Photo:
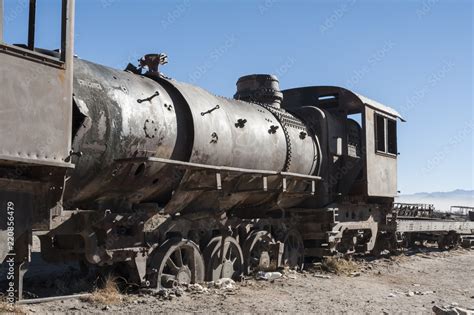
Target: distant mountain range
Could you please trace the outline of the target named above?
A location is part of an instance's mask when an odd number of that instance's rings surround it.
[[[416,203],[433,204],[437,210],[441,210],[445,211],[449,210],[451,206],[465,206],[474,207],[474,190],[465,190],[457,189],[457,190],[446,192],[431,192],[433,193],[422,192],[413,194],[401,195],[396,198],[396,202],[411,203]]]

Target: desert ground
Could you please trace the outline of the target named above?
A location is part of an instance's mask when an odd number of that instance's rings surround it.
[[[364,313],[389,314],[412,313],[432,313],[433,306],[448,307],[457,307],[474,310],[474,251],[463,249],[441,252],[435,249],[423,248],[397,255],[378,258],[367,257],[355,258],[350,261],[340,259],[312,263],[308,263],[305,271],[282,270],[279,278],[272,280],[258,280],[254,277],[249,277],[239,282],[225,281],[190,286],[158,292],[150,291],[141,291],[130,293],[117,292],[113,284],[104,289],[95,288],[94,280],[78,278],[79,272],[71,267],[62,267],[62,275],[58,277],[59,268],[54,275],[46,273],[42,270],[36,273],[32,270],[26,285],[30,296],[59,295],[78,291],[93,292],[90,296],[38,304],[20,305],[19,310],[25,313],[125,313],[161,312],[166,313],[275,313]]]

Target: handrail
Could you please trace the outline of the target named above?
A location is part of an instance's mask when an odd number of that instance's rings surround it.
[[[217,171],[232,172],[263,175],[270,176],[275,176],[292,177],[311,180],[321,180],[322,178],[318,176],[314,176],[296,173],[264,170],[252,169],[240,168],[224,166],[218,166],[196,163],[153,157],[137,157],[133,158],[125,158],[114,160],[118,163],[131,163],[150,162],[170,164],[190,168],[205,169]]]

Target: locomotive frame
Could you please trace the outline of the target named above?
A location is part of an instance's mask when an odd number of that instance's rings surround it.
[[[0,109],[9,122],[0,124],[2,146],[0,153],[0,250],[2,261],[14,256],[16,295],[21,300],[23,275],[27,271],[33,232],[40,237],[42,257],[48,262],[80,261],[86,264],[112,268],[143,286],[157,288],[224,277],[238,278],[241,274],[284,266],[302,268],[305,258],[340,253],[369,252],[394,247],[403,233],[428,232],[433,230],[420,223],[416,229],[392,216],[392,204],[397,192],[397,153],[396,138],[397,120],[404,120],[395,110],[341,87],[315,86],[279,91],[277,78],[270,76],[250,76],[239,79],[236,100],[213,96],[204,90],[164,77],[157,68],[166,58],[162,55],[146,55],[140,62],[149,68],[147,74],[130,65],[125,73],[73,58],[74,0],[62,0],[62,46],[59,53],[35,48],[35,0],[30,0],[29,37],[26,46],[8,45],[3,42],[3,1],[0,1]],[[144,106],[164,105],[162,116],[169,115],[170,137],[181,138],[179,155],[166,147],[162,156],[150,155],[146,148],[138,155],[125,150],[110,153],[105,163],[94,168],[83,162],[89,153],[77,150],[90,130],[114,130],[124,116],[112,115],[105,127],[90,109],[99,110],[90,100],[95,100],[107,109],[112,99],[120,107],[135,97],[135,102]],[[283,141],[274,140],[275,147],[253,148],[255,154],[264,149],[270,152],[270,161],[249,161],[250,153],[242,152],[240,161],[206,163],[202,161],[220,161],[219,151],[234,152],[232,138],[221,135],[224,129],[230,134],[247,130],[240,139],[245,152],[252,134],[268,138],[278,135]],[[144,119],[144,123],[130,133],[151,140],[161,133],[155,121],[138,113],[133,119]],[[451,232],[467,234],[474,229],[472,223],[450,224],[432,222],[438,236],[446,236]],[[153,202],[153,185],[162,181],[176,182],[165,203]],[[181,130],[188,130],[192,125],[195,149],[187,155],[181,151],[190,140],[182,137]],[[91,175],[91,169],[102,177],[87,184],[88,190],[75,191],[75,184]],[[251,163],[276,165],[284,161],[283,168],[250,168]],[[103,142],[85,143],[103,150],[107,143],[102,132]],[[187,110],[187,119],[173,123],[172,115],[182,115]],[[154,169],[165,169],[157,179],[148,176]],[[247,93],[248,84],[264,84],[252,93]],[[282,147],[287,153],[278,157],[271,156],[272,150],[280,152]],[[216,117],[226,122],[216,132]],[[360,115],[360,123],[350,119],[350,115]],[[265,124],[251,124],[257,119],[264,118]],[[443,242],[454,241],[451,234]],[[315,153],[303,155],[309,148]],[[101,167],[112,171],[102,173]]]

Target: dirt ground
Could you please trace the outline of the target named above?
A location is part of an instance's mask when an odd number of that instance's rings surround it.
[[[289,271],[283,272],[283,276],[273,281],[259,280],[252,278],[233,284],[224,283],[224,287],[216,288],[216,284],[199,285],[166,292],[126,294],[110,300],[101,301],[97,299],[82,300],[74,299],[40,304],[20,306],[27,313],[63,312],[80,313],[121,313],[166,312],[207,313],[211,312],[228,313],[272,313],[276,312],[291,313],[379,313],[393,314],[404,312],[431,313],[434,305],[442,306],[455,305],[465,308],[474,308],[474,251],[462,249],[447,252],[425,249],[410,253],[378,259],[357,259],[348,272],[339,275],[321,270],[319,264],[310,265],[307,271],[300,273]],[[59,283],[48,279],[54,288]]]

